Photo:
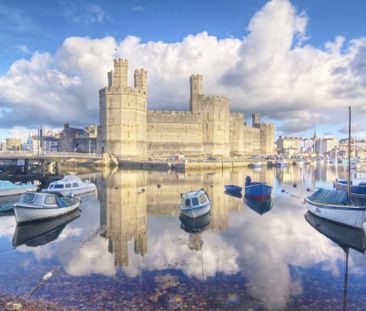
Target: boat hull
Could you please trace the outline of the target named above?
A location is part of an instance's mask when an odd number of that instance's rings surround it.
[[[33,185],[30,185],[28,186],[16,188],[6,189],[1,189],[0,192],[0,197],[13,196],[20,195],[26,192],[31,191],[35,191],[37,190],[37,186]]]
[[[56,239],[60,234],[66,225],[72,221],[80,216],[80,211],[76,210],[76,211],[64,216],[51,219],[51,220],[40,221],[36,223],[28,223],[17,226],[14,234],[12,243],[15,248],[23,244],[29,246],[34,247],[46,244]]]
[[[90,184],[90,185],[84,187],[65,189],[61,190],[55,189],[48,190],[46,191],[52,192],[56,192],[60,193],[65,196],[69,196],[71,194],[72,196],[76,196],[82,198],[89,197],[87,196],[92,195],[96,193],[96,187],[94,184]]]
[[[245,186],[245,196],[250,199],[259,200],[268,200],[271,196],[272,187],[267,185],[263,183],[254,183],[256,184],[251,184],[247,186]]]
[[[261,215],[262,215],[271,210],[273,204],[271,199],[265,200],[254,200],[247,197],[245,197],[245,202],[248,207],[257,213]]]
[[[55,218],[72,212],[79,208],[80,202],[76,202],[76,203],[67,207],[47,208],[42,208],[28,207],[17,205],[13,207],[16,220],[18,224],[36,221]]]
[[[362,228],[365,220],[365,215],[366,207],[351,207],[343,205],[337,205],[325,204],[312,201],[307,198],[304,200],[306,201],[308,210],[313,214],[321,218],[329,220],[341,224],[356,228]]]
[[[181,209],[181,213],[186,216],[192,218],[200,217],[201,216],[206,214],[210,211],[211,207],[209,202],[208,204],[197,207],[190,208],[186,209]]]

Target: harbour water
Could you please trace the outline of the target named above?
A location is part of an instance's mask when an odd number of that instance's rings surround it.
[[[346,167],[308,165],[303,167],[224,170],[190,173],[113,170],[80,174],[81,178],[88,178],[97,184],[99,195],[82,201],[80,213],[43,225],[35,224],[17,228],[14,217],[8,214],[0,216],[0,289],[11,295],[40,299],[83,310],[207,310],[344,310],[365,310],[366,262],[363,254],[350,247],[347,278],[345,283],[345,251],[340,245],[309,224],[304,216],[307,210],[303,198],[316,188],[323,186],[332,187],[333,180],[346,177]],[[273,186],[273,207],[263,212],[248,207],[242,199],[224,194],[224,184],[243,185],[246,175],[251,175],[253,181],[264,181]],[[180,193],[203,187],[212,199],[211,214],[192,224],[179,218]],[[52,277],[44,277],[51,271]]]

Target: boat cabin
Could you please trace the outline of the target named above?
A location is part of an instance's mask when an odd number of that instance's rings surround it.
[[[199,191],[194,191],[183,193],[181,195],[181,199],[182,203],[181,206],[184,210],[185,207],[186,209],[198,207],[205,205],[207,205],[210,201],[207,194],[204,190],[197,190]]]

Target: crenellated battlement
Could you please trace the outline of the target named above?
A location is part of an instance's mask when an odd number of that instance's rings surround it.
[[[229,105],[230,103],[230,99],[226,97],[222,96],[205,96],[204,101],[205,104],[222,104]]]
[[[113,94],[117,93],[122,95],[126,95],[137,96],[146,98],[147,94],[142,89],[130,87],[119,88],[117,87],[112,87],[108,88],[105,88],[100,90],[100,94],[104,93],[105,92],[109,94]]]
[[[147,70],[146,70],[142,68],[140,69],[136,69],[134,72],[135,75],[139,75],[137,74],[142,75],[147,75]]]
[[[273,123],[261,123],[261,128],[269,128],[274,129],[275,128],[275,124]]]
[[[126,59],[116,58],[118,59],[114,59],[114,65],[121,65],[128,66],[128,60]]]

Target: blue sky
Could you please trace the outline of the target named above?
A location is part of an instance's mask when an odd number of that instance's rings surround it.
[[[14,60],[23,57],[29,57],[28,51],[54,52],[62,43],[65,38],[72,36],[88,36],[94,38],[102,37],[108,35],[121,39],[129,35],[134,35],[141,38],[143,42],[154,41],[174,42],[179,41],[188,34],[194,34],[205,31],[220,38],[232,36],[241,39],[247,32],[246,27],[250,19],[267,1],[263,0],[195,0],[175,1],[163,0],[84,1],[77,1],[61,0],[57,1],[23,0],[1,0],[0,5],[0,36],[2,43],[0,49],[0,72],[6,71]],[[348,38],[355,38],[364,35],[363,30],[366,26],[366,20],[364,15],[366,11],[366,0],[293,0],[292,2],[298,11],[305,11],[309,17],[308,32],[309,37],[308,43],[320,48],[326,41],[333,40],[338,34]]]
[[[114,1],[70,1],[66,0],[52,1],[0,0],[0,77],[9,78],[8,70],[12,64],[23,58],[31,60],[35,53],[49,53],[52,59],[62,49],[65,39],[73,37],[100,39],[110,36],[119,44],[129,36],[140,37],[140,44],[153,41],[156,46],[160,41],[168,44],[184,42],[184,38],[205,32],[219,40],[239,38],[242,46],[253,31],[247,29],[257,12],[261,12],[269,1],[261,0],[221,0],[199,1],[190,0],[182,1],[148,1],[136,0]],[[364,15],[366,11],[366,1],[356,0],[335,0],[331,1],[319,0],[299,0],[285,1],[277,0],[278,9],[289,3],[295,10],[297,17],[306,17],[306,31],[294,31],[303,36],[302,42],[293,40],[293,45],[304,47],[308,45],[317,50],[318,54],[324,53],[326,42],[333,42],[337,36],[342,36],[345,44],[340,44],[339,53],[345,52],[350,46],[353,39],[365,37],[366,21]],[[286,120],[274,112],[266,112],[265,104],[258,108],[267,119],[275,121],[279,129]],[[325,126],[317,124],[318,132],[323,134],[337,132],[342,121],[330,122]],[[5,111],[15,111],[12,102],[0,98],[0,120]],[[37,122],[53,127],[62,126],[63,120],[58,124],[45,118],[43,123],[40,118]],[[166,93],[166,97],[152,96],[152,101],[168,102],[172,96]],[[12,126],[0,124],[0,134],[7,135]],[[296,132],[306,134],[313,133],[313,124],[307,128],[303,127]],[[95,109],[90,111],[90,116],[84,122],[97,121]],[[233,105],[238,110],[242,110],[239,102],[234,96]],[[272,24],[264,26],[276,28],[276,17],[272,17]],[[57,67],[54,63],[58,60],[51,59],[49,68]],[[73,79],[79,78],[82,74],[74,73]],[[25,127],[34,128],[34,123],[28,123]],[[268,16],[276,14],[276,9],[272,9]],[[306,107],[305,103],[301,103],[298,107]],[[70,73],[66,72],[65,75],[70,79]],[[71,120],[75,125],[79,125],[75,120]],[[290,129],[295,126],[291,125],[286,127]],[[291,134],[288,129],[284,134]],[[229,74],[223,74],[223,79]],[[265,103],[269,106],[269,99]],[[179,104],[172,104],[174,108]],[[209,86],[214,84],[208,81]],[[303,101],[297,97],[298,102]],[[292,102],[292,106],[297,104]]]

